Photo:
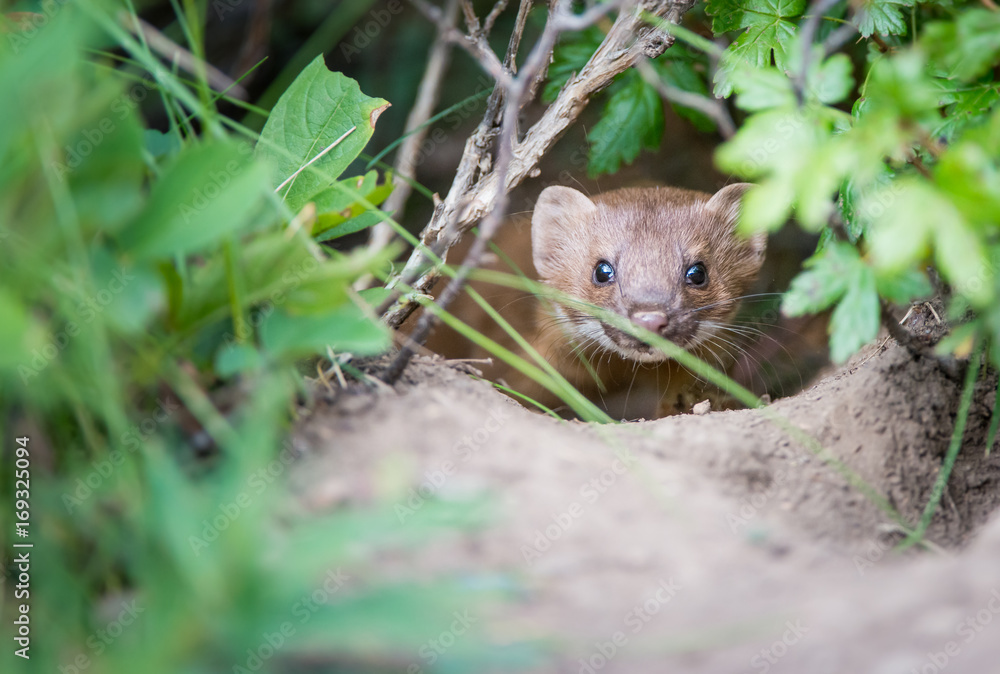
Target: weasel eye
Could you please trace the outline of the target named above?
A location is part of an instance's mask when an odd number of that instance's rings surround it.
[[[698,262],[689,267],[686,272],[685,275],[686,282],[690,285],[697,287],[703,287],[707,282],[707,271],[705,266],[702,262]]]
[[[615,271],[611,264],[601,259],[596,265],[593,272],[593,282],[597,285],[601,286],[609,284],[615,279]]]

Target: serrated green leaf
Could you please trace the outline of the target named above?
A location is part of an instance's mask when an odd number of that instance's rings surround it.
[[[587,135],[590,146],[588,173],[590,177],[617,172],[622,162],[631,163],[643,148],[656,150],[662,137],[664,122],[662,104],[659,93],[633,71],[626,76],[623,87],[612,95],[605,106],[600,120]]]
[[[860,273],[860,268],[865,265],[852,245],[841,242],[834,242],[817,253],[805,263],[805,270],[793,280],[783,299],[782,312],[789,316],[797,316],[824,310],[841,298],[847,291],[852,279]]]
[[[946,142],[951,142],[956,136],[970,128],[986,123],[988,116],[1000,102],[1000,87],[995,82],[952,90],[943,95],[941,102],[947,105],[940,119],[929,131],[932,137],[941,139]]]
[[[911,269],[891,274],[876,274],[876,282],[879,295],[896,304],[905,304],[915,299],[929,296],[933,290],[932,286],[924,273],[915,269]]]
[[[939,226],[935,231],[934,243],[935,249],[935,260],[940,271],[957,292],[967,299],[975,307],[981,309],[991,305],[996,299],[995,273],[989,264],[984,243],[974,230],[959,219],[951,223],[946,227]]]
[[[877,210],[884,209],[884,213],[873,228],[871,239],[872,257],[881,273],[899,273],[914,267],[925,259],[932,250],[940,272],[956,292],[978,308],[986,306],[994,299],[996,290],[983,239],[984,233],[969,223],[948,195],[926,180],[915,178],[896,180],[893,192],[881,199]]]
[[[820,102],[829,105],[838,103],[845,99],[853,88],[852,65],[848,56],[844,54],[836,54],[821,62],[818,68],[810,73],[807,82],[810,93],[816,97]]]
[[[790,19],[800,16],[805,8],[805,0],[751,0],[744,2],[737,0],[711,0],[706,7],[707,13],[713,17],[713,30],[718,33],[741,29],[747,29],[728,47],[715,77],[715,94],[719,97],[728,97],[741,76],[745,65],[759,68],[774,64],[780,71],[786,68],[789,44],[796,33],[796,26]]]
[[[874,33],[885,35],[904,35],[907,31],[907,22],[902,13],[902,7],[912,7],[914,0],[862,0],[856,14],[858,29],[862,36],[868,38]]]
[[[872,269],[863,263],[853,275],[846,293],[832,314],[830,325],[830,345],[831,359],[836,363],[843,363],[860,348],[876,338],[880,324],[880,305],[876,286],[875,275]]]
[[[945,69],[950,75],[966,81],[976,79],[985,73],[1000,60],[1000,13],[980,8],[974,8],[962,12],[953,20],[930,23],[924,28],[920,43],[929,54],[931,62]]]
[[[791,80],[783,73],[774,68],[747,68],[734,86],[737,96],[736,105],[745,111],[758,111],[785,106],[789,107],[797,103]]]
[[[154,185],[145,209],[132,223],[119,234],[119,241],[123,249],[136,258],[166,258],[177,254],[184,255],[204,250],[227,236],[248,226],[266,197],[266,172],[264,166],[250,158],[246,146],[239,143],[227,141],[191,146],[179,156]]]
[[[740,224],[740,230],[748,234],[764,231],[774,232],[781,228],[790,217],[795,196],[794,187],[789,181],[772,179],[763,181],[746,193],[742,201]]]
[[[992,228],[1000,219],[1000,172],[993,157],[978,143],[963,140],[952,145],[943,153],[933,171],[935,181],[939,188],[947,195],[969,223],[976,226]]]
[[[297,212],[332,180],[338,178],[370,140],[377,118],[388,105],[386,101],[364,95],[355,81],[341,74],[328,71],[321,54],[300,74],[274,107],[263,130],[256,151],[257,156],[268,160],[272,166],[271,178],[274,186],[278,187],[311,161],[311,165],[289,181],[279,192],[293,212]]]
[[[873,65],[862,92],[872,109],[876,109],[905,117],[919,117],[931,112],[936,113],[939,103],[939,93],[926,76],[924,56],[919,50],[910,50],[889,58],[883,58]]]
[[[961,214],[929,185],[912,177],[907,177],[891,182],[886,188],[874,191],[861,200],[862,215],[873,222],[870,246],[872,258],[879,269],[895,273],[914,267],[929,254],[932,234],[938,223],[956,223],[961,221]]]

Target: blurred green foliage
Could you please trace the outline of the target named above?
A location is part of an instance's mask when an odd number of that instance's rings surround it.
[[[1000,220],[1000,81],[1000,13],[974,2],[917,2],[893,0],[815,3],[827,13],[814,16],[804,0],[708,0],[701,18],[695,9],[688,24],[729,45],[723,49],[690,30],[666,26],[679,40],[666,54],[698,50],[716,66],[691,68],[684,78],[663,79],[684,92],[704,96],[710,80],[719,99],[734,95],[738,133],[716,151],[720,169],[759,185],[746,195],[741,225],[746,232],[777,230],[791,218],[808,231],[821,233],[820,248],[784,298],[784,312],[792,316],[833,308],[830,343],[833,360],[842,362],[877,336],[884,301],[901,304],[932,294],[928,271],[945,282],[951,317],[961,323],[973,309],[972,319],[942,347],[967,355],[977,333],[989,337],[994,362],[1000,363],[1000,300],[998,224]],[[663,125],[641,102],[654,96],[653,87],[628,72],[610,89],[602,117],[591,133],[590,171],[593,175],[612,171],[635,158],[641,148],[657,148]],[[551,97],[586,61],[600,38],[599,31],[578,34],[558,48],[547,94]],[[814,18],[811,44],[802,44],[803,26]],[[837,38],[837,31],[853,30],[867,39]]]
[[[85,1],[42,5],[44,13],[6,17],[0,27],[0,91],[7,104],[0,136],[0,432],[3,439],[2,536],[5,563],[2,670],[62,672],[288,671],[295,666],[375,671],[427,661],[419,651],[456,621],[454,613],[480,607],[490,593],[457,591],[453,584],[374,581],[366,576],[371,556],[420,544],[437,531],[479,523],[485,515],[479,502],[425,503],[403,523],[386,492],[369,508],[320,517],[296,511],[286,485],[295,450],[285,439],[297,399],[309,393],[297,368],[303,358],[376,355],[389,348],[389,333],[351,284],[364,274],[383,274],[397,251],[340,253],[317,243],[360,230],[385,217],[375,208],[392,189],[374,173],[343,175],[368,142],[384,101],[365,96],[355,82],[314,60],[279,99],[259,137],[214,107],[224,94],[163,66],[146,43],[127,29],[136,16],[127,3]],[[13,434],[30,437],[29,537],[14,538]],[[460,668],[525,656],[488,648],[471,631],[441,661]],[[16,597],[12,542],[33,543],[28,593]],[[14,655],[14,611],[22,602],[30,605],[30,661]],[[147,129],[139,109],[147,99],[161,103],[168,130]],[[195,4],[184,2],[176,17],[188,36],[200,35]]]

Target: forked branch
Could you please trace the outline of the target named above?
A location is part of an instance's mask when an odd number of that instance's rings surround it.
[[[673,38],[648,24],[640,17],[644,11],[676,24],[695,0],[635,0],[625,3],[604,40],[583,69],[567,82],[554,102],[520,139],[514,131],[518,112],[535,96],[530,76],[547,67],[559,32],[582,29],[596,20],[615,3],[598,4],[580,16],[571,15],[568,1],[556,0],[544,32],[520,72],[515,75],[513,55],[520,40],[524,22],[519,20],[504,62],[498,69],[499,60],[492,52],[476,61],[499,81],[480,125],[467,141],[450,190],[421,234],[421,245],[414,250],[403,269],[390,280],[389,288],[411,288],[414,294],[427,294],[441,274],[432,264],[428,249],[442,258],[466,231],[492,212],[498,225],[505,213],[495,210],[509,192],[535,170],[540,160],[584,110],[591,96],[609,85],[616,76],[634,65],[641,58],[657,58],[673,42]],[[384,311],[384,320],[396,329],[418,306],[413,294],[405,294]],[[450,38],[474,55],[482,51],[476,35],[454,34]],[[497,139],[506,124],[511,130],[500,145],[500,156],[494,156]],[[414,0],[432,19],[434,12],[424,0]],[[525,15],[531,0],[522,0],[518,19]]]

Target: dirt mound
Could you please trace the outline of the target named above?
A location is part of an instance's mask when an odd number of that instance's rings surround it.
[[[553,419],[529,412],[480,382],[439,364],[417,360],[395,391],[349,395],[319,409],[299,427],[297,441],[309,451],[295,474],[305,505],[318,510],[371,501],[391,473],[426,495],[449,500],[484,491],[496,502],[497,518],[486,528],[428,543],[413,556],[389,559],[366,572],[377,577],[483,575],[507,579],[520,599],[497,610],[483,608],[484,632],[498,644],[543,639],[544,672],[861,672],[999,672],[1000,598],[1000,518],[992,517],[1000,500],[1000,453],[983,454],[995,378],[981,382],[970,416],[962,452],[928,536],[941,549],[891,553],[902,529],[894,517],[851,484],[851,478],[801,446],[759,411],[721,412],[602,427]],[[951,435],[960,387],[928,361],[913,361],[906,351],[892,345],[791,398],[778,401],[770,408],[817,438],[832,456],[888,503],[904,522],[916,522],[926,502]]]

